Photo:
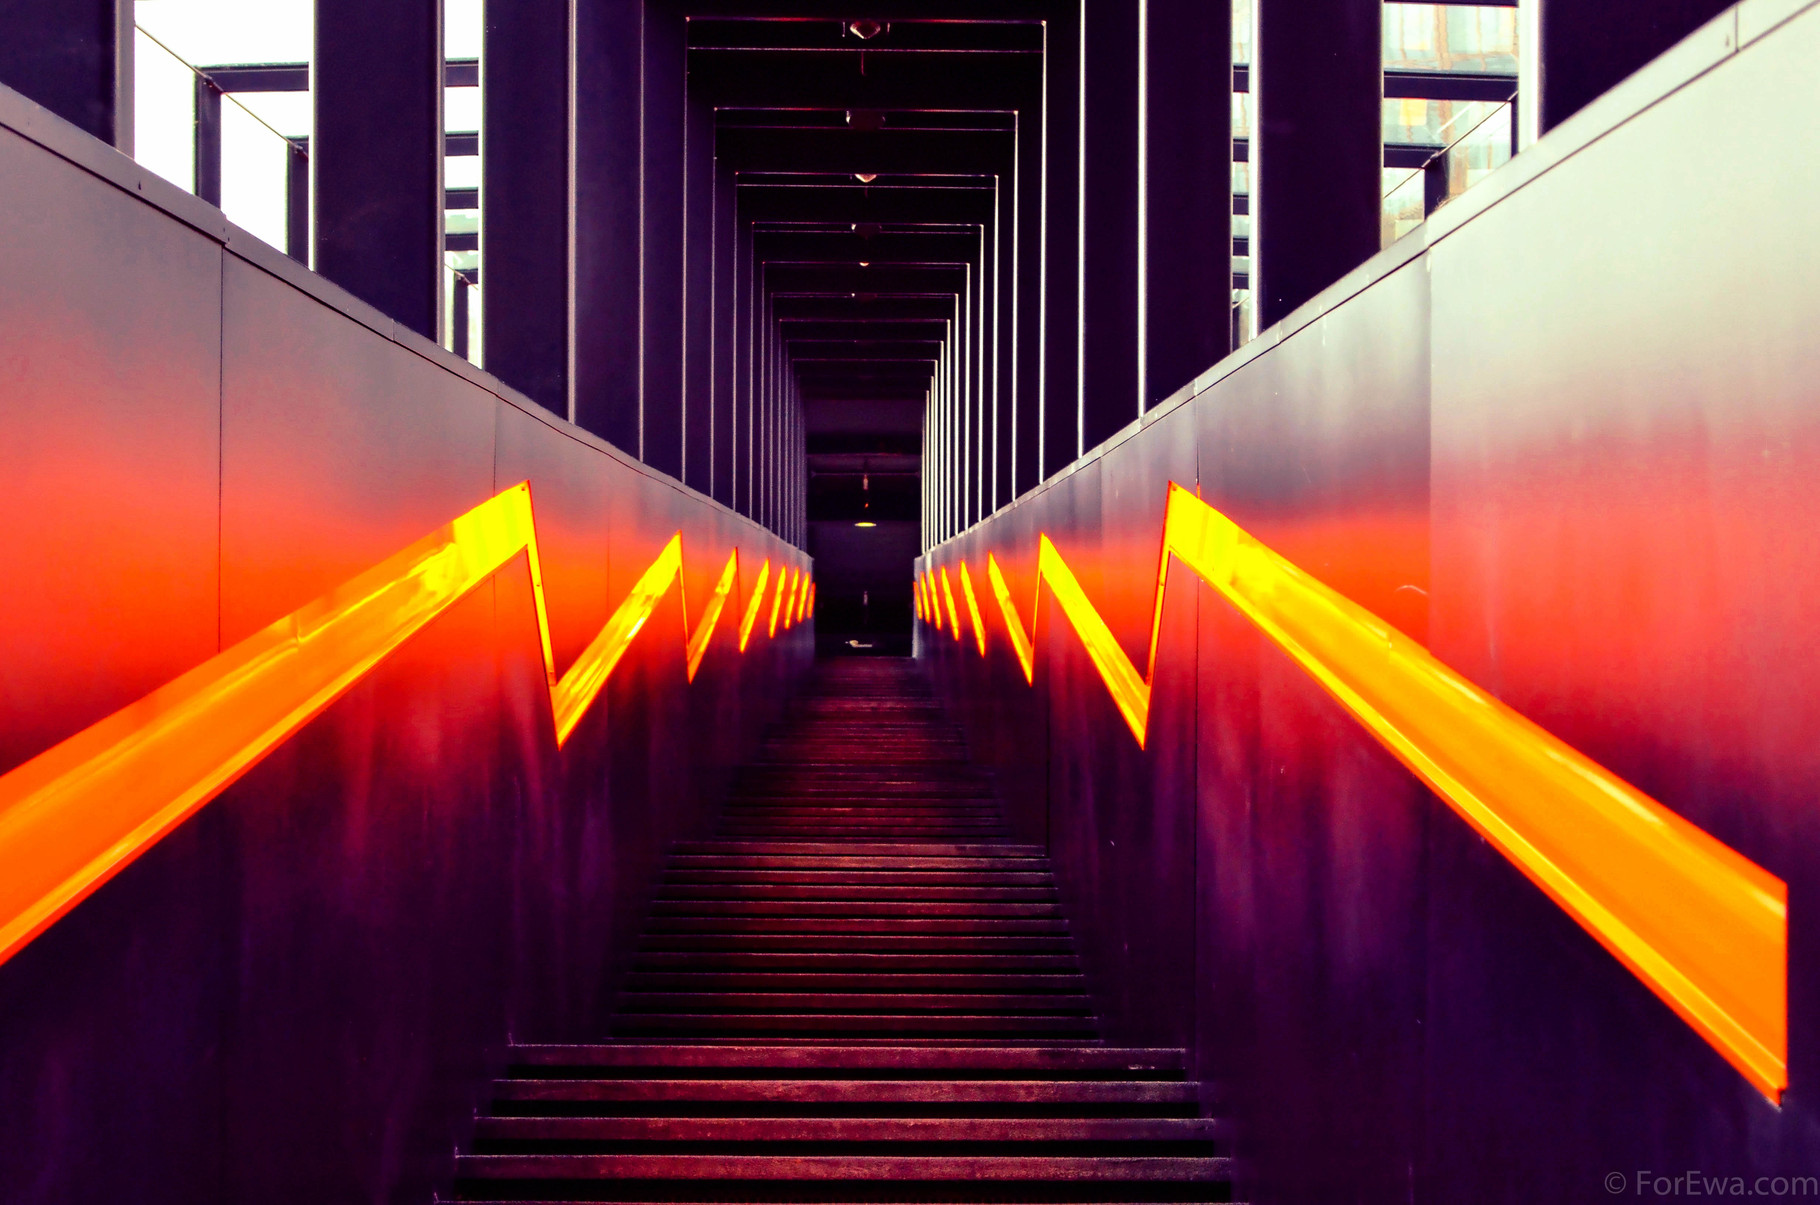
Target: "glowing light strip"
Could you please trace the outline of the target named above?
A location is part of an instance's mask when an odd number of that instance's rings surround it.
[[[807,618],[813,619],[814,613],[816,594],[816,583],[812,580],[810,584],[806,612]]]
[[[913,590],[915,610],[918,618],[927,621],[928,617],[924,603],[923,586],[922,578],[918,576],[913,576]]]
[[[738,573],[738,553],[736,548],[731,554],[704,612],[688,642],[687,679],[692,682],[699,668],[728,599],[737,583]]]
[[[328,593],[0,777],[0,962],[14,954],[346,692],[403,643],[523,552],[531,579],[539,641],[560,747],[673,581],[680,582],[681,536],[672,537],[576,663],[558,679],[555,672],[529,486],[520,482]],[[694,633],[685,633],[691,676],[712,636],[736,573],[733,559]]]
[[[794,569],[780,570],[770,612],[768,636],[775,637],[777,631],[782,602],[786,592],[786,582],[794,579]]]
[[[995,558],[988,553],[988,576],[1007,626],[1007,632],[1017,660],[1028,684],[1034,682],[1034,649],[1032,636],[1025,628],[1016,611],[1008,586]]]
[[[738,646],[741,653],[745,651],[762,606],[771,569],[770,559],[766,558],[761,567],[740,625]]]
[[[1773,1101],[1787,1085],[1787,884],[1473,685],[1384,621],[1301,571],[1184,488],[1170,483],[1147,673],[1141,679],[1047,536],[1039,540],[1037,607],[1045,581],[1141,744],[1147,722],[1163,591],[1171,556],[1192,570],[1300,665],[1383,744]],[[1034,647],[993,560],[987,564],[1024,676],[1033,681]]]
[[[650,566],[648,566],[601,630],[564,675],[553,697],[558,744],[564,744],[590,705],[604,687],[607,679],[673,582],[678,582],[682,565],[681,534],[673,536]]]
[[[961,626],[949,576],[945,567],[940,570],[941,592],[946,606],[946,610],[952,629],[953,637],[958,642],[961,638]]]
[[[809,576],[805,571],[803,575],[795,610],[795,622],[801,622],[807,617],[807,611],[812,585]]]
[[[976,595],[966,561],[960,563],[960,575],[964,595],[980,654],[984,655],[986,651],[986,633]]]

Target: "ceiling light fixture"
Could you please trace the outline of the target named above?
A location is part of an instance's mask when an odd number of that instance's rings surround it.
[[[871,521],[858,521],[853,525],[857,528],[872,528],[876,527],[876,523]]]
[[[860,19],[848,23],[847,30],[854,36],[862,40],[870,40],[889,31],[889,23],[868,19]]]
[[[869,184],[877,179],[877,173],[861,172],[855,174],[855,179],[864,184]]]

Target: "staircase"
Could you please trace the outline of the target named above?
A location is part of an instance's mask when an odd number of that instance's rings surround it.
[[[608,1040],[597,1045],[517,1047],[457,1174],[460,1201],[992,1202],[1226,1201],[1230,1188],[1219,1123],[1202,1117],[1179,1050],[1104,1047],[1042,848],[1010,842],[988,781],[967,762],[964,747],[905,660],[855,659],[822,663],[811,687],[738,780],[714,840],[678,846],[670,862]]]

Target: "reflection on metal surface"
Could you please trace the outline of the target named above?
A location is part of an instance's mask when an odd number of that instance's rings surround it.
[[[672,537],[584,652],[560,679],[555,674],[529,484],[520,482],[332,591],[0,777],[0,962],[11,956],[360,681],[380,661],[523,552],[531,580],[539,640],[559,747],[567,739],[671,584],[681,584],[682,536]],[[685,641],[691,679],[738,575],[735,551],[694,633]]]
[[[772,602],[769,620],[768,635],[772,637],[776,635],[783,600],[788,588],[793,584],[795,573],[794,569],[780,571]]]
[[[739,650],[744,653],[762,606],[771,570],[771,561],[767,557],[761,567],[748,601],[746,609],[739,628]]]
[[[1025,628],[1016,610],[1007,584],[994,556],[989,553],[987,559],[989,579],[1007,626],[1008,637],[1027,683],[1034,683],[1034,651],[1032,635]]]
[[[986,637],[984,624],[967,564],[964,560],[958,565],[963,591],[979,651],[983,656],[986,651]]]
[[[672,584],[680,582],[682,564],[681,533],[673,536],[650,566],[646,568],[605,625],[562,678],[553,694],[558,744],[564,744],[632,642]]]
[[[1342,706],[1773,1101],[1787,1085],[1787,885],[1467,681],[1405,635],[1276,554],[1182,486],[1171,482],[1158,570],[1148,673],[1141,678],[1047,535],[1039,540],[1037,606],[1046,582],[1141,745],[1147,724],[1165,578],[1172,556],[1196,573],[1322,685]],[[1034,648],[994,559],[987,565],[1021,669],[1033,681]]]
[[[947,617],[952,628],[953,637],[958,642],[961,638],[961,627],[950,579],[945,566],[940,571],[941,592],[945,605]]]
[[[737,583],[738,573],[738,553],[736,548],[731,554],[716,586],[688,642],[687,677],[692,682],[695,677],[727,601]]]
[[[795,622],[803,622],[807,617],[809,600],[811,595],[812,585],[809,576],[805,571],[802,579],[795,610]]]

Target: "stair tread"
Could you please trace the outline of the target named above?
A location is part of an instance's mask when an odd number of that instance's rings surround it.
[[[1201,1116],[1201,1086],[1189,1078],[1183,1049],[1105,1046],[1046,850],[1011,835],[988,775],[968,760],[964,738],[903,663],[827,663],[734,779],[716,833],[673,846],[610,1020],[611,1041],[513,1046],[470,1150],[457,1157],[459,1199],[583,1197],[656,1201],[1051,1201],[1220,1199],[1232,1174],[1224,1123]]]
[[[1003,1079],[945,1081],[885,1079],[609,1079],[537,1078],[496,1080],[492,1089],[497,1099],[528,1100],[874,1103],[922,1102],[992,1104],[1044,1103],[1078,1104],[1095,1103],[1192,1104],[1198,1100],[1196,1085],[1182,1080],[1025,1080]]]
[[[511,1154],[507,1155],[464,1155],[458,1159],[458,1175],[507,1179],[555,1177],[567,1178],[608,1176],[625,1179],[709,1178],[713,1179],[868,1180],[1194,1180],[1226,1175],[1231,1161],[1223,1156],[1121,1156],[789,1155],[607,1154]]]
[[[1179,1048],[1145,1048],[1084,1045],[1033,1048],[904,1048],[801,1045],[783,1046],[762,1045],[707,1047],[629,1043],[600,1043],[572,1045],[523,1045],[510,1048],[509,1061],[520,1065],[624,1067],[814,1068],[920,1070],[943,1074],[959,1070],[1026,1071],[1152,1071],[1181,1073],[1186,1053]]]
[[[672,1116],[588,1117],[505,1116],[480,1119],[478,1135],[488,1141],[589,1141],[996,1142],[1019,1141],[1210,1142],[1225,1136],[1224,1126],[1214,1119],[1174,1117],[1075,1118],[1067,1117],[721,1117]]]

